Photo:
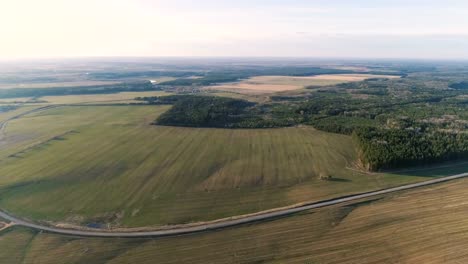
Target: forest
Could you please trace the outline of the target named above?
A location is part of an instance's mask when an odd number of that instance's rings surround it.
[[[451,88],[460,90],[464,89],[468,89],[468,82],[464,81],[464,82],[455,83],[450,85]]]
[[[235,123],[248,119],[249,115],[247,109],[255,104],[246,101],[228,98],[216,97],[194,96],[182,96],[175,99],[173,107],[168,111],[163,114],[156,120],[156,124],[161,125],[183,126],[192,127],[233,127]]]
[[[466,158],[468,141],[468,118],[466,90],[462,89],[462,82],[455,86],[449,77],[444,83],[431,84],[424,75],[421,80],[410,77],[394,80],[374,78],[364,81],[319,88],[311,87],[299,95],[291,94],[272,94],[267,101],[254,103],[243,100],[206,95],[178,95],[143,98],[136,98],[151,104],[173,104],[172,108],[160,117],[154,124],[161,125],[232,128],[268,128],[304,125],[310,125],[320,130],[335,133],[352,135],[359,150],[361,162],[366,169],[373,170],[390,169],[405,166],[423,165],[428,163]],[[444,89],[437,88],[440,85],[446,85]]]
[[[426,133],[424,131],[412,130],[388,129],[367,128],[354,130],[353,137],[359,145],[360,149],[359,157],[362,166],[369,170],[391,169],[396,168],[431,164],[435,162],[440,162],[460,159],[468,157],[468,134],[464,133],[444,133],[440,132]]]

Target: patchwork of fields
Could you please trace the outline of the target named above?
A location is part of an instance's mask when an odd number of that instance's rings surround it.
[[[265,59],[251,61],[216,59],[173,60],[157,59],[146,60],[120,58],[115,62],[39,64],[29,71],[1,64],[0,89],[0,208],[4,217],[11,215],[42,226],[115,232],[154,231],[195,225],[210,226],[252,214],[289,208],[329,199],[341,203],[275,218],[179,236],[124,238],[79,237],[23,227],[0,217],[0,263],[268,263],[465,263],[468,258],[468,191],[468,178],[344,202],[343,196],[425,181],[437,177],[468,173],[467,146],[468,115],[466,110],[468,66],[462,64],[408,61],[332,62]],[[181,126],[159,126],[153,122],[175,105],[170,118],[176,122],[157,123]],[[367,159],[376,158],[375,171],[363,171]],[[240,101],[200,96],[230,97],[256,103],[251,105]],[[135,98],[174,95],[168,98],[137,99]],[[260,129],[220,129],[212,127],[236,127]]]
[[[107,223],[111,226],[141,227],[204,221],[265,210],[313,200],[323,199],[356,192],[377,189],[421,180],[425,178],[424,172],[412,173],[382,174],[366,174],[347,168],[353,166],[356,154],[350,137],[322,132],[306,127],[254,130],[205,129],[165,127],[149,125],[159,114],[167,110],[169,106],[68,106],[32,114],[10,122],[6,129],[5,146],[0,152],[0,207],[16,215],[37,220],[72,223],[81,225]],[[318,179],[320,175],[332,175],[333,181],[323,181]]]
[[[253,77],[234,83],[228,83],[216,86],[211,86],[207,89],[213,90],[236,91],[243,91],[249,93],[261,93],[265,92],[269,93],[273,92],[288,91],[300,89],[310,86],[318,86],[316,87],[334,85],[342,83],[361,81],[372,78],[381,78],[392,79],[399,78],[399,76],[376,75],[368,74],[326,74],[328,75],[304,76],[299,77],[295,76],[261,76]]]
[[[102,239],[76,238],[36,232],[28,229],[16,228],[0,233],[0,262],[5,263],[175,263],[214,263],[463,263],[468,254],[466,246],[468,242],[468,222],[466,221],[468,180],[460,180],[454,182],[405,192],[380,199],[321,209],[278,220],[220,231],[180,237],[153,239]]]

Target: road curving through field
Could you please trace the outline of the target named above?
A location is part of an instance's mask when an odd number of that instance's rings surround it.
[[[26,115],[38,112],[44,111],[50,109],[65,106],[63,105],[47,105],[49,106],[45,106],[41,107],[26,111],[22,113],[18,114],[3,121],[0,121],[0,141],[6,128],[8,122],[22,117]]]
[[[151,231],[118,232],[98,230],[79,230],[48,226],[28,221],[14,216],[0,209],[0,217],[11,222],[14,225],[26,227],[42,231],[65,235],[88,237],[127,238],[158,237],[174,236],[191,234],[215,230],[268,220],[291,215],[297,213],[308,210],[330,206],[358,200],[397,192],[431,185],[468,177],[468,173],[464,173],[451,176],[443,177],[427,181],[374,191],[356,194],[317,202],[286,209],[280,209],[276,211],[271,211],[243,217],[238,217],[235,219],[230,219],[188,227]]]

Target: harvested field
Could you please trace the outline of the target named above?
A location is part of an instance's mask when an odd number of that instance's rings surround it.
[[[319,75],[311,77],[309,78],[316,80],[326,80],[344,82],[348,82],[361,81],[366,79],[377,78],[392,79],[396,79],[400,78],[399,76],[387,75],[382,75],[362,74],[332,74],[328,75]]]
[[[18,228],[0,234],[0,255],[0,262],[5,263],[171,263],[348,263],[465,263],[468,257],[468,222],[466,221],[468,180],[460,180],[445,184],[404,192],[379,199],[312,211],[273,221],[202,234],[160,239],[103,239],[75,238],[36,232],[28,229]]]
[[[260,93],[271,92],[288,91],[300,89],[310,86],[318,86],[316,87],[334,85],[342,83],[360,81],[372,78],[400,78],[397,76],[375,75],[365,74],[331,74],[329,75],[322,75],[302,77],[284,76],[262,76],[254,77],[235,83],[229,83],[221,85],[208,87],[207,89],[230,91],[238,90],[239,91],[243,91],[249,93],[262,92]]]

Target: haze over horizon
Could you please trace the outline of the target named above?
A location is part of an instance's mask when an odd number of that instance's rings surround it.
[[[314,1],[298,0],[289,1],[269,0],[251,0],[225,1],[203,0],[197,2],[185,0],[164,1],[152,0],[113,0],[94,1],[46,0],[42,1],[22,0],[5,0],[0,11],[0,32],[2,39],[0,46],[0,59],[55,57],[134,56],[259,57],[399,58],[430,59],[468,59],[468,2],[460,0],[437,1],[412,0],[408,1],[368,0],[347,1],[343,0],[318,0]]]

